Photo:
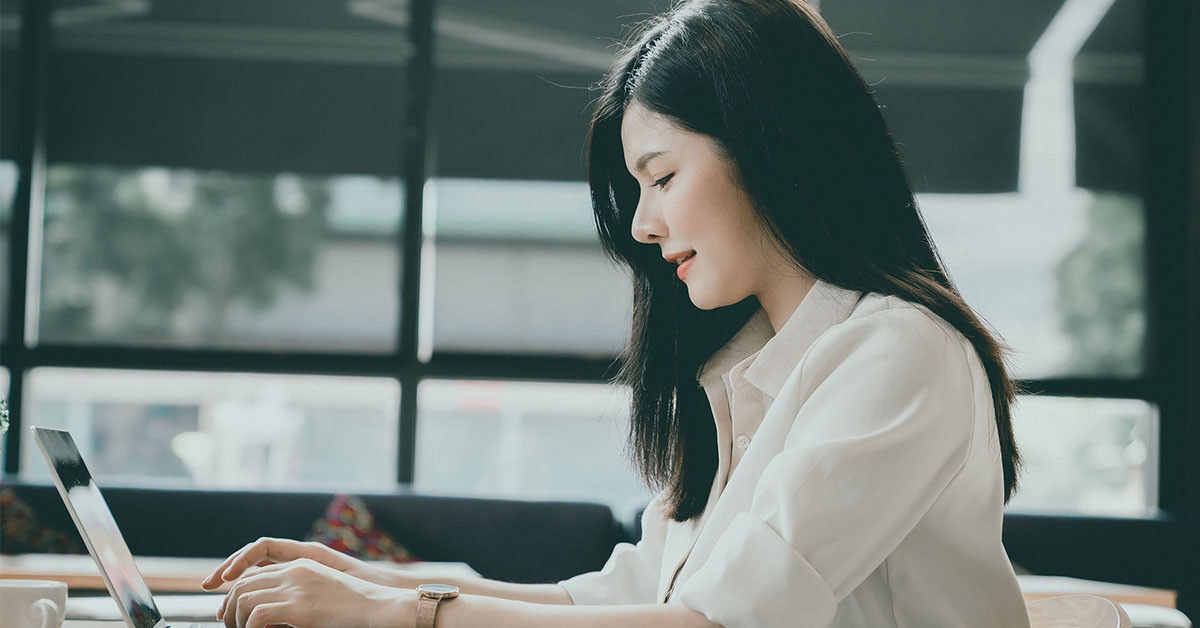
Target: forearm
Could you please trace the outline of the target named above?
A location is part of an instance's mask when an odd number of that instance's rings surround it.
[[[616,626],[627,628],[722,628],[699,613],[678,604],[657,604],[602,606],[572,606],[540,604],[476,595],[461,595],[458,599],[441,603],[437,615],[436,628],[557,628],[561,627],[582,628],[610,628]]]
[[[545,605],[571,605],[572,601],[564,588],[556,584],[517,584],[481,578],[443,578],[429,577],[421,578],[399,573],[391,585],[399,588],[412,589],[421,584],[432,582],[457,586],[463,594],[503,599]]]

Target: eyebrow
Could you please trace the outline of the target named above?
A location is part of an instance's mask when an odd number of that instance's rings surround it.
[[[644,172],[647,164],[651,159],[665,154],[667,151],[652,151],[641,156],[637,161],[635,165],[635,172]]]

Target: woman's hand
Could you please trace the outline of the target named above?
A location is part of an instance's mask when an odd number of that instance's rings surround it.
[[[217,589],[225,583],[235,581],[244,575],[250,568],[284,564],[297,560],[306,559],[362,580],[380,585],[405,587],[410,585],[400,575],[388,570],[373,566],[318,543],[264,537],[245,546],[231,555],[211,574],[200,585],[207,590]]]
[[[311,628],[354,626],[394,626],[409,628],[415,620],[416,592],[396,589],[359,579],[329,566],[306,558],[301,558],[252,570],[238,579],[218,610],[217,618],[230,628],[262,628],[269,625],[287,625]]]

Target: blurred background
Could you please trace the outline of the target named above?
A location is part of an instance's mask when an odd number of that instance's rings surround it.
[[[438,493],[601,501],[628,515],[648,500],[624,455],[628,393],[605,382],[628,329],[629,281],[601,253],[591,218],[583,152],[593,91],[629,26],[669,7],[665,0],[209,0],[2,0],[0,21],[0,388],[11,400],[14,424],[3,446],[4,472],[32,480],[49,479],[22,425],[71,428],[102,483],[277,489],[388,490],[403,485]],[[1148,0],[1046,0],[1009,2],[822,0],[820,8],[870,84],[895,135],[932,234],[958,287],[1012,347],[1011,366],[1025,388],[1014,417],[1027,468],[1012,511],[1153,519],[1196,503],[1195,418],[1185,411],[1187,309],[1199,290],[1186,280],[1187,164],[1186,109],[1168,105],[1183,89],[1151,82],[1180,68],[1188,50],[1163,50],[1153,36],[1171,17]]]

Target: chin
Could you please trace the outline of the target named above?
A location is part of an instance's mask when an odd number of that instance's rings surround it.
[[[735,304],[743,299],[735,299],[723,298],[717,295],[705,294],[700,290],[694,290],[690,287],[688,287],[689,298],[695,307],[701,310],[713,310]]]

